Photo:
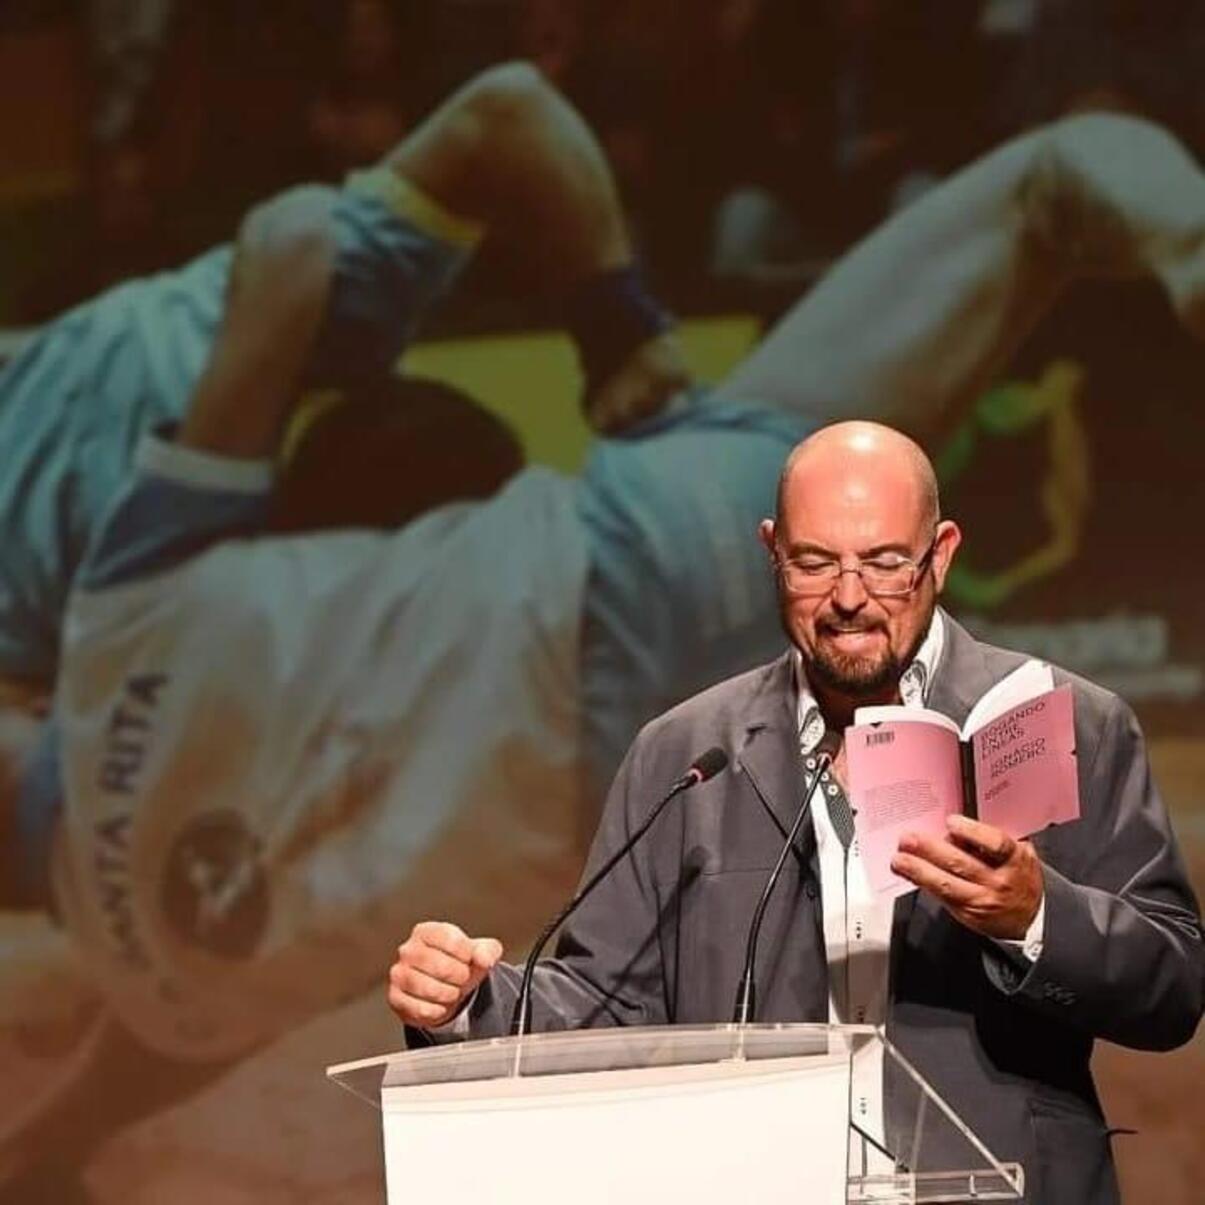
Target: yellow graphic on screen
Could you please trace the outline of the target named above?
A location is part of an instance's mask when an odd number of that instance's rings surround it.
[[[409,349],[403,361],[407,372],[438,379],[461,388],[503,417],[518,434],[529,460],[569,472],[580,470],[593,435],[582,416],[578,400],[582,385],[572,341],[560,331],[538,331],[420,343]],[[689,366],[697,381],[710,384],[723,378],[756,343],[762,328],[758,319],[745,315],[684,319],[677,328]]]
[[[517,436],[529,461],[570,473],[581,470],[594,435],[584,419],[578,402],[583,383],[571,340],[561,331],[527,331],[419,342],[407,350],[400,366],[405,373],[434,379],[460,389],[504,419]],[[683,320],[676,328],[693,378],[705,385],[724,378],[758,342],[763,323],[753,315],[736,314]],[[285,458],[293,451],[307,426],[326,409],[342,400],[339,390],[329,389],[308,393],[293,420],[284,445]]]
[[[428,377],[460,389],[505,420],[517,436],[529,461],[570,473],[581,470],[594,435],[585,420],[578,402],[583,383],[571,340],[561,331],[529,331],[419,342],[407,350],[400,366],[407,374]],[[676,328],[693,378],[703,384],[715,383],[727,375],[757,343],[763,323],[753,315],[736,314],[683,320]],[[309,391],[291,422],[282,450],[286,460],[298,444],[301,436],[318,415],[344,400],[338,389]]]
[[[954,604],[985,611],[1003,604],[1027,586],[1055,574],[1077,556],[1092,493],[1090,452],[1078,405],[1084,379],[1084,368],[1068,359],[1052,361],[1035,383],[1013,381],[985,392],[935,462],[942,487],[950,486],[974,463],[982,441],[1012,438],[1045,424],[1048,464],[1040,486],[1040,503],[1048,527],[1045,541],[1011,565],[994,573],[977,570],[964,553],[951,568],[946,587]]]

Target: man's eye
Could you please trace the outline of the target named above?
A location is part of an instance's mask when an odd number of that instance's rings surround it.
[[[863,567],[874,572],[893,572],[900,569],[908,563],[903,557],[880,557],[863,562]]]
[[[801,572],[808,575],[823,575],[831,572],[834,562],[830,560],[815,559],[794,560],[793,565]]]

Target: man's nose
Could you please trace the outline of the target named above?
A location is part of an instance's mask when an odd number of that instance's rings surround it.
[[[869,598],[860,573],[857,569],[842,567],[833,588],[832,601],[834,608],[845,613],[853,613],[865,606]]]

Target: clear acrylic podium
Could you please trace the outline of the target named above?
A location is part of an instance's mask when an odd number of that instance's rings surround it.
[[[673,1200],[692,1202],[805,1202],[809,1205],[1020,1201],[1025,1187],[1021,1165],[999,1162],[877,1028],[865,1026],[796,1024],[579,1030],[448,1044],[330,1067],[327,1076],[382,1112],[388,1202],[398,1205],[436,1191],[444,1203],[573,1201],[574,1205]],[[851,1068],[869,1052],[881,1057],[890,1098],[887,1132],[875,1139],[850,1123]]]

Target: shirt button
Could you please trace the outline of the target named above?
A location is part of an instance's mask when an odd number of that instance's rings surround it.
[[[837,794],[837,788],[835,784],[827,786],[827,792],[830,797],[835,797]]]
[[[816,759],[810,756],[806,761],[806,768],[811,771],[814,771],[816,768]]]

